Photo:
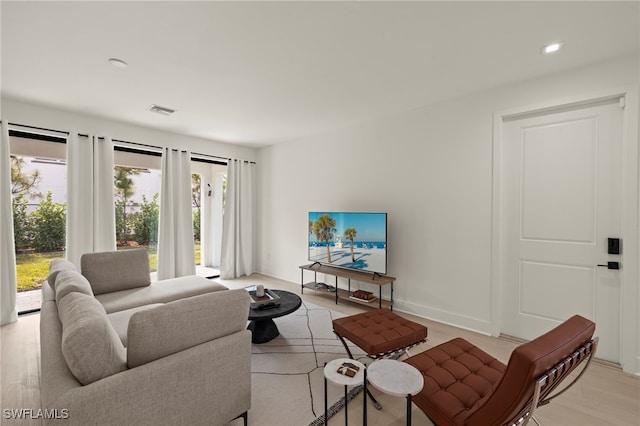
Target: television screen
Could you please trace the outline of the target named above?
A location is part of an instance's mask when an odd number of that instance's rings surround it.
[[[329,212],[309,212],[309,224],[308,257],[310,261],[341,267],[386,274],[387,246],[387,213]]]

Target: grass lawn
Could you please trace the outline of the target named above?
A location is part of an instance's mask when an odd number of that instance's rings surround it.
[[[53,259],[64,258],[66,252],[62,251],[55,252],[20,254],[16,255],[17,291],[26,291],[41,288],[41,283],[48,277],[49,264]]]
[[[41,288],[42,282],[47,278],[50,262],[54,259],[65,257],[65,251],[56,251],[56,252],[21,254],[16,255],[17,291],[27,291]],[[153,272],[157,270],[157,246],[150,247],[140,246],[143,248],[147,248],[149,252],[150,268]],[[200,242],[195,243],[195,254],[196,264],[200,264]],[[121,249],[128,249],[128,247],[118,248]]]

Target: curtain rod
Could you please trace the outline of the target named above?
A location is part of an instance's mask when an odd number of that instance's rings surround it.
[[[29,129],[45,131],[58,133],[68,135],[70,135],[70,132],[33,126],[14,123],[9,122],[8,125],[18,126]],[[160,149],[164,148],[160,146],[128,141],[117,139],[112,139],[113,142],[123,143],[146,147],[151,148]],[[231,158],[218,156],[207,154],[192,152],[192,155],[197,155],[207,157],[214,158],[230,162]],[[84,137],[88,137],[89,134],[78,133],[78,136]],[[252,161],[244,160],[243,161],[254,164],[256,163]],[[104,137],[99,136],[98,139],[104,139]],[[2,122],[0,119],[0,123]]]
[[[257,163],[255,161],[245,160],[234,159],[228,158],[227,161],[243,161],[244,163],[255,164]]]
[[[31,129],[45,131],[58,133],[67,135],[71,134],[69,132],[52,129],[45,128],[21,124],[8,122],[7,124],[9,125],[18,126]]]

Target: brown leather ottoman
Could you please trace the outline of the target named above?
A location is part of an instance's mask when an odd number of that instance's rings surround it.
[[[457,338],[415,355],[404,361],[418,369],[422,373],[424,380],[424,386],[421,392],[413,398],[413,402],[427,414],[435,424],[442,425],[464,424],[466,420],[492,393],[505,372],[506,366],[496,359],[462,338]]]
[[[426,340],[427,334],[427,327],[403,318],[385,308],[366,312],[333,320],[333,329],[342,341],[350,357],[353,358],[343,339],[347,339],[362,349],[372,358],[379,358],[401,350],[405,350]]]

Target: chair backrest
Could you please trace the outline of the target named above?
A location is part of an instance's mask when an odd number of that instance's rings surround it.
[[[512,353],[503,377],[485,403],[466,419],[466,425],[497,425],[516,424],[523,418],[525,423],[532,412],[547,395],[561,383],[563,379],[585,359],[590,360],[593,355],[597,341],[591,340],[595,329],[595,323],[578,315],[577,314],[545,334],[515,349]]]

